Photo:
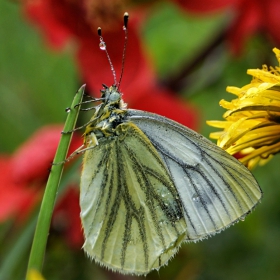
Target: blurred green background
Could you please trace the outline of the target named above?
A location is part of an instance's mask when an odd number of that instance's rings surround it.
[[[38,32],[22,16],[20,4],[0,0],[0,144],[1,154],[9,154],[16,150],[31,134],[44,125],[54,123],[63,123],[66,117],[64,109],[70,105],[74,94],[81,84],[71,48],[67,48],[64,52],[55,52],[49,49]],[[280,279],[280,245],[277,240],[280,235],[280,211],[279,156],[275,156],[268,164],[252,170],[264,193],[262,202],[246,220],[207,240],[193,244],[184,244],[178,253],[168,266],[148,275],[146,279],[192,279],[197,280],[242,279],[246,280],[265,279]],[[200,120],[199,132],[207,137],[214,129],[205,125],[205,120],[221,119],[224,109],[219,107],[219,100],[223,98],[229,100],[234,97],[224,91],[227,85],[241,86],[249,83],[251,79],[246,73],[247,68],[259,68],[267,60],[273,66],[278,64],[271,50],[274,46],[258,35],[249,40],[241,56],[237,58],[231,55],[226,44],[221,44],[210,53],[208,58],[199,64],[186,79],[186,86],[178,93],[186,101],[196,106]],[[223,13],[205,17],[196,17],[183,13],[174,5],[165,3],[155,5],[142,29],[143,39],[154,62],[159,80],[164,82],[181,71],[182,67],[201,51],[221,32],[221,28],[227,23],[227,14]],[[61,237],[55,235],[50,237],[43,273],[46,279],[145,279],[144,277],[125,276],[109,272],[89,261],[82,251],[75,251],[68,248]],[[7,235],[10,225],[6,223],[0,226],[0,280],[23,279],[31,241],[34,224],[30,223],[25,228]]]

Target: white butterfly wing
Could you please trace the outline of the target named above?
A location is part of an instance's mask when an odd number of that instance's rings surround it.
[[[185,240],[187,228],[179,195],[169,174],[166,170],[165,165],[159,155],[146,136],[135,125],[131,124],[122,124],[117,127],[119,136],[103,141],[99,141],[99,145],[85,152],[81,184],[80,196],[81,216],[85,237],[84,250],[99,263],[122,273],[141,274],[146,274],[153,269],[161,268],[176,252],[181,242]]]
[[[165,163],[179,194],[181,202],[183,206],[187,227],[186,239],[192,241],[198,240],[218,232],[224,229],[240,219],[243,219],[254,207],[260,200],[262,193],[256,181],[250,171],[234,158],[207,139],[193,131],[173,121],[155,114],[136,110],[128,110],[128,120],[134,123],[145,133],[160,155]]]

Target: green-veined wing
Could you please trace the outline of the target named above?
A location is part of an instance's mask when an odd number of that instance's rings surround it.
[[[255,179],[249,170],[236,159],[199,134],[171,120],[155,114],[136,110],[128,110],[128,120],[134,123],[142,130],[152,143],[165,163],[179,194],[184,209],[184,213],[187,225],[187,239],[195,241],[216,233],[224,229],[240,219],[243,219],[251,211],[261,198],[262,193]]]

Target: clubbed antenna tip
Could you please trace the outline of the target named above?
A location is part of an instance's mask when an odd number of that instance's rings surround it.
[[[124,14],[124,27],[126,30],[128,23],[129,15],[126,11]]]
[[[122,59],[122,65],[120,77],[117,87],[119,88],[120,86],[123,75],[125,59],[126,51],[127,42],[128,38],[127,33],[128,33],[127,29],[128,23],[129,15],[126,11],[124,14],[124,24],[123,29],[125,33],[125,36],[124,45]]]

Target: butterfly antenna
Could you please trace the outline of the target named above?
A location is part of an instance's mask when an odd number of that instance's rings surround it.
[[[117,87],[118,88],[120,87],[121,81],[123,76],[124,68],[125,59],[127,43],[128,39],[128,31],[127,31],[129,15],[126,11],[124,14],[124,24],[123,29],[125,33],[125,38],[123,51],[122,60],[121,72],[119,81]]]
[[[102,36],[101,27],[98,27],[97,32],[98,30],[98,35],[100,39],[100,41],[99,46],[101,50],[104,50],[107,56],[107,58],[109,62],[111,70],[113,74],[114,82],[115,86],[116,84],[117,86],[116,73],[111,60],[106,47],[106,43],[104,41]]]

